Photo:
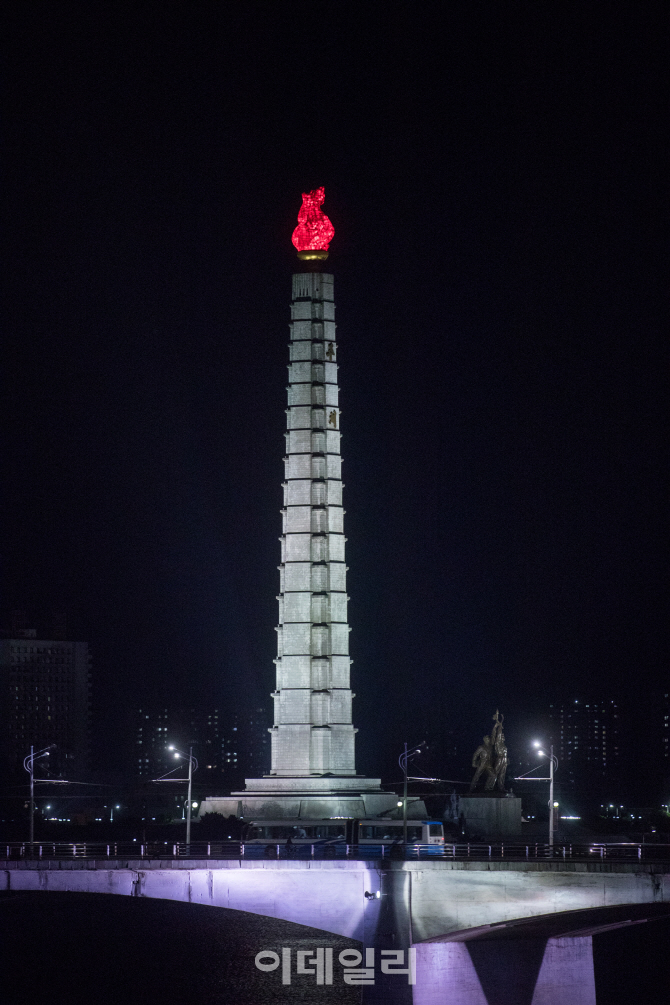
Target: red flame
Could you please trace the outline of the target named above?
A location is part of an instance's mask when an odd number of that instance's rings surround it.
[[[320,209],[325,197],[324,186],[302,195],[303,202],[298,215],[298,225],[295,229],[292,236],[292,242],[298,251],[315,250],[327,250],[330,242],[334,235],[334,228],[330,220]]]

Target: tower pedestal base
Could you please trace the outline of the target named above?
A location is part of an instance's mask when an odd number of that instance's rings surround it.
[[[277,819],[286,818],[323,819],[337,817],[369,818],[388,815],[397,809],[398,796],[394,793],[381,791],[381,780],[354,776],[288,777],[269,776],[261,779],[245,779],[246,789],[240,792],[232,792],[229,796],[209,797],[200,804],[199,816],[214,812],[246,819]],[[424,803],[418,801],[410,807],[410,818],[415,819],[426,818]]]
[[[458,800],[457,813],[463,815],[467,835],[472,838],[484,838],[499,839],[519,836],[522,830],[521,823],[521,798],[498,792],[467,795],[461,795]]]

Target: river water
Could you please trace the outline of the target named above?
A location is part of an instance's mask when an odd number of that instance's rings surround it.
[[[0,1002],[4,1005],[108,1005],[286,1005],[360,1004],[361,989],[343,984],[337,968],[337,956],[345,949],[361,949],[359,943],[308,928],[239,912],[167,901],[91,894],[0,893]],[[598,936],[593,940],[598,1005],[639,1005],[670,1000],[670,918]],[[291,985],[282,985],[280,971],[260,972],[253,963],[257,953],[267,950],[281,955],[282,948],[292,948],[294,961],[298,950],[311,950],[320,945],[334,948],[335,984],[316,986],[314,976],[291,974]],[[560,1001],[550,1005],[571,1005]]]

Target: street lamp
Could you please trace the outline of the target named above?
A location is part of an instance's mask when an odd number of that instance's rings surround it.
[[[198,769],[198,762],[192,753],[192,746],[190,746],[188,754],[177,749],[174,745],[170,745],[167,749],[173,751],[175,758],[188,757],[189,762],[188,783],[187,808],[186,831],[186,841],[187,849],[190,848],[191,821],[192,799],[192,773]]]
[[[417,746],[408,751],[408,746],[405,742],[403,752],[399,758],[399,764],[403,772],[404,779],[403,798],[403,854],[406,850],[407,840],[407,813],[408,781],[407,767],[410,760],[415,756],[419,754],[425,745],[425,740]]]
[[[49,751],[56,746],[52,744],[35,753],[34,748],[31,744],[30,754],[25,757],[23,763],[24,769],[29,773],[30,779],[30,819],[29,834],[30,854],[31,858],[33,854],[34,838],[34,814],[35,810],[34,799],[34,762],[45,757],[49,757]]]
[[[558,767],[558,759],[553,752],[553,744],[549,748],[549,753],[544,749],[539,741],[535,741],[533,745],[536,749],[539,757],[549,757],[549,774],[547,777],[531,776],[531,772],[538,769],[535,768],[524,775],[515,778],[516,781],[522,780],[527,781],[548,781],[550,785],[548,806],[549,804],[549,846],[553,849],[554,841],[554,811],[558,804],[554,802],[554,774]]]
[[[558,760],[553,751],[553,745],[550,746],[548,754],[541,746],[537,740],[534,744],[540,757],[549,757],[549,781],[550,785],[549,798],[549,844],[553,849],[554,839],[554,812],[555,808],[554,797],[554,773],[558,766]]]
[[[553,773],[559,765],[559,759],[553,754],[553,745],[550,746],[548,755],[536,739],[532,746],[536,749],[538,757],[547,757],[549,760],[549,775],[548,779],[549,787],[549,847],[553,848],[553,812],[554,808],[553,797]]]

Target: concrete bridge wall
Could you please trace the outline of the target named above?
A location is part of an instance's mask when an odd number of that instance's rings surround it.
[[[151,861],[99,861],[0,862],[0,872],[7,890],[103,893],[158,898],[245,911],[308,926],[361,941],[366,947],[404,949],[416,945],[417,981],[413,987],[377,974],[374,986],[362,988],[365,1005],[563,1005],[596,1005],[591,936],[581,933],[571,937],[566,924],[567,912],[584,912],[583,924],[617,906],[656,905],[655,911],[670,903],[670,876],[657,866],[636,864],[576,863],[406,862],[381,871],[379,864],[354,861],[223,861],[219,862]],[[513,937],[520,927],[488,928],[525,918],[526,938]],[[555,930],[565,930],[563,937],[547,937],[547,917]],[[365,898],[366,891],[381,897]]]
[[[655,865],[594,863],[418,862],[394,863],[391,869],[380,870],[377,863],[354,861],[298,861],[294,862],[227,860],[218,862],[152,861],[119,862],[101,861],[0,862],[4,889],[91,892],[161,898],[235,909],[302,924],[362,941],[380,902],[364,898],[366,891],[396,900],[409,924],[413,944],[459,931],[521,918],[625,904],[648,904],[670,902],[670,875]]]
[[[419,942],[465,929],[543,915],[627,904],[649,904],[670,901],[670,875],[650,866],[590,863],[428,863],[406,863],[420,868],[411,869],[411,910],[413,942]]]
[[[300,863],[220,861],[208,863],[206,867],[193,863],[163,861],[105,862],[53,862],[9,864],[2,870],[4,888],[10,890],[104,893],[165,899],[244,911],[301,924],[359,940],[364,940],[365,891],[379,884],[375,870],[366,868],[366,863]]]

